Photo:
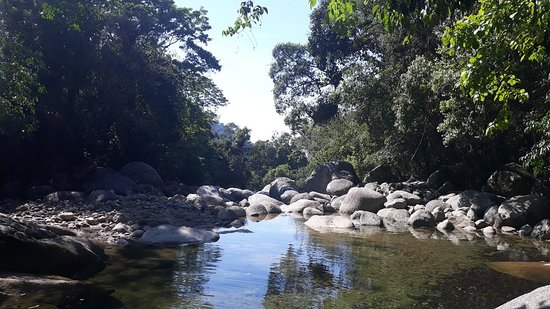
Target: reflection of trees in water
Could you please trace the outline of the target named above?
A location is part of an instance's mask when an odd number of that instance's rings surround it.
[[[203,245],[182,247],[177,256],[178,267],[173,273],[173,281],[175,289],[175,297],[181,301],[178,306],[191,307],[212,307],[203,299],[205,287],[210,275],[215,272],[216,264],[220,261],[222,254],[222,250],[218,245],[212,244],[205,244]]]
[[[290,244],[288,248],[279,261],[271,266],[268,278],[268,284],[264,302],[264,307],[291,307],[299,305],[299,307],[316,307],[328,298],[334,297],[338,291],[349,288],[350,282],[346,275],[347,269],[350,263],[350,257],[349,248],[343,243],[339,243],[328,246],[322,246],[312,243],[308,237],[304,237],[297,247]],[[300,235],[308,235],[306,232]]]

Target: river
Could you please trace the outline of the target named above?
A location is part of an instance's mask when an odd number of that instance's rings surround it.
[[[316,231],[305,226],[303,218],[290,215],[282,215],[258,222],[248,221],[244,227],[219,230],[221,238],[219,242],[166,249],[125,248],[108,250],[111,257],[105,270],[91,279],[94,283],[116,290],[113,294],[127,308],[395,308],[492,308],[535,288],[550,283],[550,270],[541,271],[540,261],[549,261],[550,243],[535,243],[512,236],[480,237],[463,233],[444,234],[434,230],[413,230],[413,232],[393,233],[384,230]],[[530,272],[517,265],[527,265]]]

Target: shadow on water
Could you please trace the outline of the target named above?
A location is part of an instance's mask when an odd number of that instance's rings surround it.
[[[543,261],[549,244],[533,244],[515,237],[500,237],[486,238],[460,234],[444,234],[436,231],[422,230],[411,233],[389,233],[385,231],[362,230],[331,232],[318,232],[305,227],[303,218],[280,216],[264,222],[248,222],[244,233],[234,229],[221,230],[221,239],[216,243],[167,249],[136,249],[112,250],[110,264],[104,272],[92,279],[101,286],[115,289],[114,296],[129,308],[278,308],[492,308],[544,284],[527,275],[522,278],[494,270],[493,262]]]

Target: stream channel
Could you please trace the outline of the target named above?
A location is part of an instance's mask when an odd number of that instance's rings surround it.
[[[498,235],[492,238],[462,233],[445,234],[431,230],[418,230],[396,233],[375,229],[319,232],[305,226],[303,218],[290,215],[282,215],[258,222],[249,221],[241,228],[220,229],[219,242],[165,249],[145,249],[141,248],[109,249],[110,259],[106,269],[91,279],[95,284],[116,290],[113,294],[126,308],[395,308],[492,308],[540,286],[550,284],[550,266],[542,266],[544,261],[549,262],[550,243],[536,243],[513,236]]]

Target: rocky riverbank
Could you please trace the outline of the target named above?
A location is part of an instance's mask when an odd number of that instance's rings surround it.
[[[101,245],[126,246],[130,244],[143,245],[168,246],[216,241],[220,236],[215,231],[216,227],[242,226],[247,219],[256,221],[281,213],[289,213],[305,217],[306,225],[317,230],[351,230],[372,231],[384,229],[393,232],[410,232],[419,237],[429,237],[438,230],[450,239],[491,238],[498,234],[516,234],[524,238],[545,242],[550,240],[550,201],[542,195],[517,193],[532,193],[536,184],[524,176],[505,170],[503,175],[495,174],[488,180],[489,192],[470,190],[459,190],[440,172],[436,172],[426,181],[412,179],[402,182],[387,182],[395,179],[386,168],[376,168],[361,183],[352,166],[344,162],[328,163],[318,167],[300,188],[289,178],[279,177],[258,192],[236,188],[224,188],[208,185],[195,188],[175,183],[167,185],[153,168],[141,162],[133,162],[119,171],[95,168],[88,171],[78,184],[69,188],[81,190],[56,190],[52,187],[38,186],[29,191],[34,198],[1,200],[0,205],[0,250],[2,254],[0,283],[17,291],[21,283],[17,278],[59,287],[64,291],[77,290],[86,285],[69,280],[85,278],[101,270],[106,258]],[[69,279],[37,277],[32,279],[14,273],[63,276]],[[9,299],[8,303],[13,303],[17,293],[0,293],[0,300]]]

